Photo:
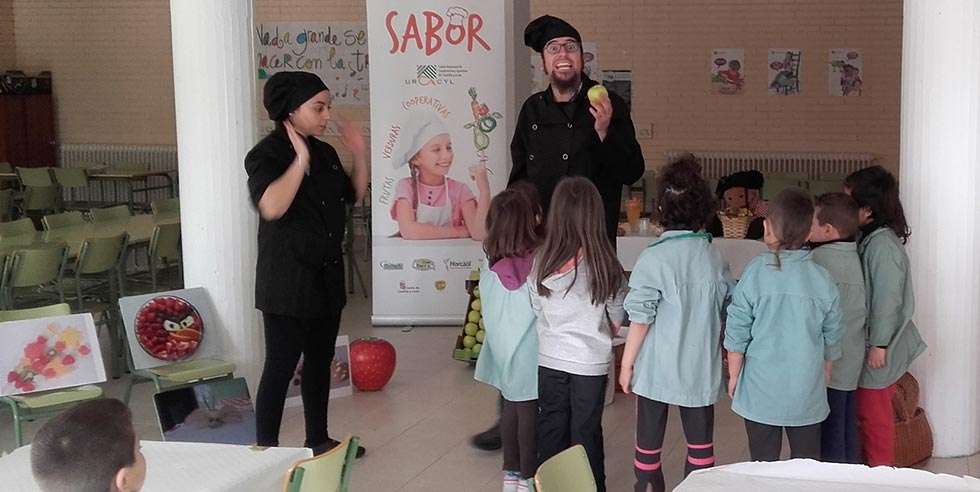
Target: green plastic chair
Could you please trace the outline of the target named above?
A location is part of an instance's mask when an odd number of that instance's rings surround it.
[[[9,162],[5,161],[0,161],[0,173],[11,173],[15,172],[13,167]]]
[[[764,200],[774,200],[779,193],[788,188],[795,187],[802,188],[803,178],[795,175],[772,175],[766,177],[763,185],[762,194]]]
[[[65,243],[50,245],[46,247],[16,250],[9,255],[5,264],[3,279],[3,295],[4,307],[10,309],[15,308],[18,290],[23,291],[20,300],[32,305],[36,299],[50,302],[52,298],[56,298],[58,302],[64,302],[63,276],[69,248]],[[48,288],[53,286],[57,293],[52,293]]]
[[[25,186],[21,208],[25,215],[33,212],[42,213],[56,212],[61,210],[61,193],[59,187],[54,184],[49,186]]]
[[[37,167],[33,168],[29,167],[18,167],[16,171],[22,185],[26,187],[48,187],[53,186],[57,183],[53,181],[49,167]]]
[[[57,167],[52,169],[55,182],[60,186],[63,191],[67,191],[68,195],[68,200],[65,206],[71,209],[81,209],[90,207],[91,203],[84,203],[76,200],[75,191],[80,189],[87,190],[90,184],[87,170],[83,167],[79,167],[65,168]]]
[[[575,445],[550,458],[540,465],[534,478],[536,492],[595,492],[597,487],[586,452],[582,445]]]
[[[119,296],[123,295],[123,284],[122,279],[128,242],[128,235],[124,233],[116,236],[100,238],[90,238],[83,241],[73,268],[74,276],[70,283],[75,295],[76,309],[80,312],[89,312],[98,317],[98,326],[105,327],[111,340],[110,351],[112,362],[111,373],[114,378],[120,376],[124,358],[124,337],[121,332],[120,317],[114,315]],[[86,305],[85,298],[95,298],[95,302]]]
[[[119,205],[111,207],[91,209],[90,214],[93,222],[106,222],[127,219],[132,216],[131,212],[128,205]]]
[[[359,443],[359,439],[355,436],[347,436],[339,445],[327,452],[318,456],[298,462],[287,473],[285,492],[346,492],[349,487],[349,482]]]
[[[101,397],[103,393],[98,386],[87,385],[74,388],[6,397],[0,397],[0,402],[6,405],[11,411],[13,415],[14,444],[16,448],[23,445],[23,435],[22,422],[27,421],[33,421],[42,418],[52,416],[76,404]],[[72,311],[67,303],[51,305],[28,309],[0,311],[0,322],[17,321],[48,317],[69,315]],[[98,346],[92,348],[98,351]]]
[[[177,198],[166,198],[164,199],[156,199],[151,202],[151,206],[152,214],[156,217],[160,215],[169,215],[174,214],[179,215],[180,210],[179,199]]]
[[[47,215],[42,218],[42,226],[45,231],[72,226],[81,225],[85,223],[85,218],[81,211],[70,211],[57,214]]]
[[[0,223],[0,239],[12,236],[16,236],[29,234],[33,235],[37,232],[31,219],[27,218],[22,218],[14,221],[4,222]]]
[[[158,270],[161,265],[164,270],[168,269],[172,262],[175,266],[179,275],[181,271],[181,233],[180,224],[159,224],[154,229],[147,253],[152,287],[155,292],[158,286]]]
[[[816,180],[808,180],[808,191],[815,197],[816,197],[825,193],[834,192],[843,192],[844,187],[842,179],[832,180],[834,179],[820,179]]]

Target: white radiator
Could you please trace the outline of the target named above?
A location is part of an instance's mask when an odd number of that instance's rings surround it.
[[[59,148],[59,166],[64,167],[111,167],[142,168],[157,171],[177,170],[177,146],[145,146],[98,144],[61,144]],[[127,201],[125,185],[115,182],[93,181],[88,189],[73,190],[74,197],[68,197],[66,192],[66,199],[93,201],[123,202]],[[166,189],[148,191],[147,202],[160,198],[166,198],[170,195]],[[147,182],[148,186],[165,185],[167,181],[161,177],[150,177]],[[142,201],[147,193],[137,194],[137,199]]]
[[[810,179],[833,178],[841,178],[855,171],[875,164],[875,156],[868,154],[779,152],[692,152],[702,166],[702,174],[707,179],[718,179],[734,172],[746,170],[757,170],[767,175],[778,174],[794,175]],[[666,156],[668,161],[683,152],[677,151],[667,151]]]

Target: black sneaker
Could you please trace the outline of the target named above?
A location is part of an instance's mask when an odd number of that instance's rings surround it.
[[[340,441],[328,438],[328,441],[321,445],[312,447],[313,455],[317,456],[322,454],[333,449],[341,444]],[[360,458],[365,455],[366,449],[362,446],[358,445],[358,448],[355,455],[355,458]]]
[[[486,451],[495,451],[501,449],[502,445],[502,442],[499,425],[499,421],[490,428],[485,431],[473,436],[471,440],[472,445],[477,448]]]

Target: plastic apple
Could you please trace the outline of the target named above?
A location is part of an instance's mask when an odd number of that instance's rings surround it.
[[[590,88],[587,93],[588,98],[591,104],[596,105],[605,98],[608,98],[608,91],[603,85],[599,84]]]
[[[481,311],[482,305],[480,299],[475,299],[471,304],[471,308],[475,311]]]
[[[480,352],[482,348],[482,344],[478,343],[472,347],[472,351],[473,355],[478,355]]]
[[[464,348],[471,348],[476,344],[476,340],[474,336],[465,336],[463,339],[463,344]]]
[[[475,337],[476,341],[479,343],[483,343],[483,342],[485,338],[485,332],[484,330],[480,330],[476,332]]]
[[[470,311],[468,315],[468,321],[473,323],[477,323],[481,320],[481,316],[479,311]]]
[[[396,364],[396,352],[393,346],[385,340],[378,338],[371,337],[355,340],[350,345],[350,374],[353,385],[360,391],[377,391],[383,388],[390,380],[395,370]]]
[[[464,326],[464,331],[465,335],[473,336],[477,334],[479,330],[478,324],[470,322]]]

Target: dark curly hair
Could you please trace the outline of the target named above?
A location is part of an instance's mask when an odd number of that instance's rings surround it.
[[[878,164],[852,173],[846,177],[844,184],[847,192],[857,203],[859,207],[866,207],[870,210],[873,221],[879,225],[891,228],[904,244],[911,234],[899,196],[899,189],[897,181],[891,173]]]
[[[656,181],[653,214],[655,220],[666,230],[690,230],[697,231],[703,229],[717,210],[717,204],[706,182],[701,175],[701,167],[694,156],[688,153],[680,155],[664,167]]]

